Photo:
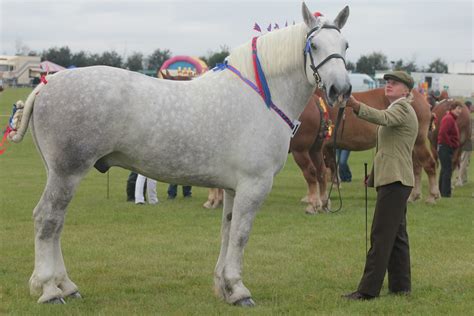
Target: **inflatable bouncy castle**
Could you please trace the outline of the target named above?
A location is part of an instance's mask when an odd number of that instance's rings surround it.
[[[159,70],[157,76],[159,78],[163,78],[165,73],[173,77],[188,77],[190,78],[198,76],[202,74],[208,70],[208,67],[206,63],[200,59],[196,57],[186,56],[176,56],[171,58],[164,62],[162,66]]]

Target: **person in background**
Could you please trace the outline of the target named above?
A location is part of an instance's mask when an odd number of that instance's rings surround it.
[[[135,200],[135,191],[136,181],[138,174],[132,171],[129,175],[127,181],[126,189],[127,197],[127,202],[134,202]]]
[[[390,102],[389,108],[382,110],[373,109],[351,97],[345,106],[352,108],[357,117],[378,125],[376,153],[374,160],[374,166],[371,178],[376,189],[377,196],[370,237],[370,248],[367,254],[364,272],[356,291],[342,296],[351,300],[369,300],[379,296],[387,270],[389,293],[401,295],[411,293],[411,280],[410,257],[408,234],[406,228],[407,201],[414,184],[412,153],[418,131],[418,122],[416,114],[410,102],[411,94],[414,84],[413,78],[407,73],[403,71],[394,71],[383,75],[386,81],[385,90],[385,95]]]
[[[442,119],[440,125],[438,135],[437,144],[438,156],[440,161],[441,167],[439,178],[439,188],[442,197],[451,197],[451,189],[452,165],[452,161],[454,150],[460,146],[460,136],[458,127],[456,123],[457,117],[461,114],[462,108],[462,104],[458,103],[455,108],[447,112]]]
[[[135,191],[135,204],[139,204],[141,205],[145,204],[144,190],[145,182],[146,180],[146,185],[147,197],[148,203],[153,205],[158,203],[159,201],[157,197],[156,187],[157,185],[157,181],[146,177],[140,174],[138,174],[136,182]]]
[[[474,137],[474,133],[473,129],[474,127],[473,122],[473,118],[471,115],[470,119],[471,133],[471,140],[466,141],[463,146],[461,155],[460,159],[460,163],[459,170],[456,182],[456,186],[462,186],[468,182],[468,171],[470,163],[471,155],[473,149]],[[471,114],[471,109],[472,105],[471,101],[466,101],[465,104]]]
[[[339,175],[342,182],[351,182],[352,178],[352,174],[349,166],[348,163],[350,152],[349,150],[341,149],[337,149],[336,153],[338,158],[339,166]]]
[[[167,191],[168,195],[168,199],[175,199],[177,195],[177,189],[178,185],[174,184],[170,184]],[[183,197],[185,198],[189,198],[193,196],[192,195],[191,189],[192,191],[192,186],[182,186]]]

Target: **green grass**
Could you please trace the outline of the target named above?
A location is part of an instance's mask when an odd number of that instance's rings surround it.
[[[339,296],[355,289],[362,274],[365,256],[365,207],[362,179],[364,162],[372,163],[370,151],[351,154],[350,163],[353,173],[353,182],[342,186],[343,210],[338,213],[310,216],[304,215],[304,206],[298,202],[306,191],[305,180],[290,156],[284,170],[276,177],[273,189],[256,218],[250,240],[246,248],[243,274],[245,282],[257,304],[253,309],[242,309],[227,305],[213,296],[212,277],[219,250],[221,210],[205,210],[201,206],[206,199],[207,189],[193,188],[193,199],[166,201],[166,184],[158,183],[159,206],[136,206],[125,201],[125,187],[128,171],[113,167],[109,174],[111,195],[107,199],[107,176],[94,170],[85,177],[69,207],[62,237],[63,254],[70,277],[80,288],[83,300],[69,300],[67,306],[36,305],[36,298],[29,297],[28,282],[34,263],[33,225],[31,215],[45,185],[45,171],[29,132],[22,143],[11,145],[0,158],[0,314],[31,315],[144,315],[148,314],[199,315],[233,314],[352,315],[446,315],[471,314],[474,309],[474,273],[472,183],[455,190],[452,199],[441,199],[435,207],[419,202],[409,205],[408,226],[411,248],[413,294],[409,297],[388,297],[385,285],[380,299],[368,302],[347,302]],[[14,101],[27,95],[29,89],[8,89],[0,95],[0,126],[5,126]],[[375,192],[369,189],[369,222],[373,212]],[[428,193],[424,176],[424,197]],[[333,208],[339,203],[334,195]],[[470,181],[474,179],[471,166]]]

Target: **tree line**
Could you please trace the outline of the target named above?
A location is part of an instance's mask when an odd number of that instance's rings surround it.
[[[78,52],[73,53],[68,46],[55,47],[45,50],[39,55],[42,61],[47,60],[62,66],[67,67],[73,66],[78,67],[82,67],[96,65],[105,65],[137,71],[144,70],[158,70],[166,60],[172,57],[172,52],[168,49],[156,49],[151,54],[146,56],[140,52],[134,52],[126,57],[122,56],[115,51],[106,51],[101,54],[87,52],[82,50]],[[347,60],[347,69],[352,72],[363,73],[373,76],[375,75],[376,70],[404,70],[408,72],[418,72],[447,73],[448,69],[447,64],[438,58],[432,62],[426,67],[418,67],[414,61],[405,61],[401,59],[389,62],[387,56],[380,52],[374,52],[367,55],[362,55],[355,63]],[[206,56],[200,56],[199,58],[206,62],[209,68],[213,68],[217,63],[221,63],[229,54],[229,48],[226,46],[221,46],[217,52],[211,52]],[[38,56],[37,52],[31,51],[27,54]]]
[[[166,60],[172,57],[172,52],[168,49],[156,49],[151,54],[146,56],[140,52],[134,52],[125,58],[115,51],[106,51],[100,54],[92,53],[83,50],[73,53],[67,45],[62,47],[53,47],[43,51],[39,54],[34,51],[29,51],[26,55],[33,56],[40,56],[42,61],[47,60],[67,68],[72,66],[77,67],[83,67],[97,65],[105,65],[120,68],[128,69],[132,71],[151,70],[157,71]],[[229,49],[225,46],[221,46],[219,51],[215,52],[209,52],[207,56],[198,57],[203,60],[212,69],[217,63],[221,63],[229,54]],[[24,51],[23,53],[16,55],[24,55]]]
[[[433,61],[426,67],[418,67],[414,61],[409,61],[407,62],[401,59],[388,62],[387,56],[380,52],[374,52],[370,54],[361,56],[355,64],[351,62],[347,62],[347,69],[359,73],[364,73],[373,76],[375,75],[376,70],[387,70],[391,69],[396,70],[403,70],[409,72],[420,72],[443,73],[448,73],[448,65],[439,58]]]

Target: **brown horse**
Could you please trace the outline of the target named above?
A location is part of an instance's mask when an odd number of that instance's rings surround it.
[[[295,161],[302,171],[308,186],[308,193],[301,201],[308,203],[306,212],[312,214],[330,207],[327,192],[327,175],[325,157],[328,166],[334,166],[333,147],[334,139],[324,140],[324,136],[326,129],[323,112],[317,92],[309,101],[300,118],[301,126],[290,142],[290,149]],[[415,180],[415,186],[410,197],[411,202],[421,198],[421,170],[423,167],[429,178],[430,195],[427,199],[427,203],[434,203],[439,196],[439,191],[436,179],[436,161],[430,152],[427,138],[431,120],[430,106],[422,95],[414,89],[412,104],[416,112],[419,123],[419,131],[414,150],[413,156]],[[345,117],[337,133],[337,147],[354,151],[363,151],[375,147],[376,141],[376,125],[357,118],[350,109],[345,109]],[[389,101],[384,97],[384,89],[380,88],[365,92],[353,93],[355,98],[375,108],[384,109],[388,107]],[[208,208],[214,208],[220,205],[218,191],[210,191],[208,198],[204,206]],[[338,109],[327,107],[331,121],[335,123]]]
[[[434,107],[432,111],[436,118],[437,123],[434,130],[430,132],[429,137],[431,145],[431,149],[432,153],[437,162],[438,159],[437,148],[437,140],[439,128],[440,123],[445,114],[450,110],[455,108],[456,106],[460,105],[462,106],[462,110],[461,114],[457,117],[456,122],[459,129],[460,135],[460,147],[454,151],[453,156],[453,170],[457,168],[459,165],[461,153],[461,149],[464,144],[471,139],[470,113],[468,108],[461,102],[457,100],[453,99],[446,99],[437,103]]]
[[[318,108],[318,98],[312,98],[300,117],[301,125],[300,129],[290,143],[290,148],[296,162],[302,170],[308,185],[308,195],[301,200],[308,203],[307,213],[313,214],[329,207],[327,194],[326,171],[323,155],[323,148],[329,166],[334,166],[334,160],[333,149],[334,141],[333,137],[323,143],[319,134],[321,118]],[[409,199],[413,201],[421,197],[421,167],[428,174],[430,189],[430,194],[426,201],[433,204],[439,196],[439,191],[436,179],[436,163],[429,149],[427,136],[431,118],[430,108],[424,97],[414,89],[412,104],[419,120],[419,130],[413,154],[415,180],[415,186]],[[345,116],[337,132],[336,147],[353,151],[363,151],[375,147],[377,126],[373,124],[357,118],[350,108],[344,110]],[[353,94],[355,98],[374,108],[383,109],[388,108],[389,102],[385,97],[383,88]],[[335,123],[338,108],[328,108],[331,119]]]

